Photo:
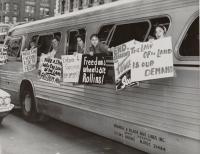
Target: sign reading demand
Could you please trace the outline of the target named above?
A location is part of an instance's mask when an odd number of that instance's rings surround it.
[[[167,37],[161,39],[142,43],[140,42],[136,43],[131,50],[131,58],[130,56],[131,62],[131,80],[132,82],[148,80],[155,79],[170,77],[174,76],[173,55],[171,39],[171,37]]]

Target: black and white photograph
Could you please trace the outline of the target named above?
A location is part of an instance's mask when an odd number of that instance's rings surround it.
[[[199,21],[199,0],[0,0],[0,154],[200,154],[200,78]]]

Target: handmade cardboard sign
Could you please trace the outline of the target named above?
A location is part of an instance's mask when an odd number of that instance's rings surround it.
[[[115,76],[116,90],[120,90],[125,88],[127,86],[133,85],[133,83],[131,83],[131,63],[130,59],[131,49],[134,45],[135,41],[133,40],[126,43],[125,43],[113,48],[113,54],[114,68]]]
[[[106,64],[106,60],[104,56],[100,55],[91,56],[89,55],[83,55],[82,58],[82,62],[81,71],[79,79],[79,83],[82,84],[104,84],[105,80],[105,76],[107,72]]]
[[[59,85],[60,83],[62,72],[62,61],[59,59],[55,58],[49,59],[51,58],[45,58],[41,65],[40,72],[40,80],[50,83],[56,84]]]
[[[173,55],[171,39],[171,37],[168,37],[164,38],[152,41],[140,43],[140,42],[135,44],[132,48],[131,53],[131,82],[140,81],[163,78],[172,77],[174,76]]]
[[[22,51],[22,58],[23,68],[23,72],[28,72],[32,71],[36,69],[37,59],[37,48],[34,48],[36,49]]]
[[[75,55],[64,55],[62,56],[63,72],[63,82],[73,82],[78,83],[79,79],[80,72],[82,59],[82,54],[77,54]]]
[[[5,47],[1,47],[0,50],[0,65],[6,64],[8,60],[7,51],[8,47],[7,49],[7,46],[3,46]]]

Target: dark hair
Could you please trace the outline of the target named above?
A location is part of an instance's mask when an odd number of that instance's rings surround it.
[[[76,39],[79,38],[84,42],[85,42],[84,36],[79,34],[77,34],[76,37]]]
[[[56,39],[59,43],[60,41],[60,37],[56,35],[55,35],[53,39],[51,40]]]
[[[36,38],[32,38],[30,42],[31,44],[31,42],[36,43]]]
[[[90,40],[94,37],[98,38],[99,40],[98,34],[93,34],[90,36]]]
[[[160,25],[156,25],[155,28],[156,29],[158,27],[162,29],[163,29],[164,33],[168,32],[167,31],[166,27],[164,25],[158,24]]]

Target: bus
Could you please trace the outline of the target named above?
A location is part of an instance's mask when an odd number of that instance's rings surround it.
[[[8,63],[4,65],[0,66],[0,88],[7,90],[11,95],[13,103],[21,108],[23,115],[26,120],[34,121],[40,119],[45,116],[49,116],[83,129],[111,139],[152,154],[200,154],[200,68],[199,45],[199,4],[197,0],[124,0],[105,5],[98,6],[86,9],[17,26],[10,30],[4,45],[8,46]],[[172,37],[173,57],[173,61],[176,73],[176,77],[145,81],[141,81],[139,85],[135,87],[130,87],[116,92],[114,80],[113,62],[111,57],[107,57],[108,79],[104,85],[82,85],[62,82],[59,86],[40,81],[38,77],[38,71],[36,70],[27,73],[23,73],[22,62],[20,57],[23,50],[29,46],[30,40],[36,40],[38,49],[38,56],[51,49],[50,42],[54,36],[59,36],[60,40],[58,52],[61,55],[69,55],[76,51],[77,47],[75,36],[78,34],[85,36],[85,42],[86,46],[90,46],[90,37],[92,33],[97,33],[101,41],[112,47],[119,45],[134,39],[142,42],[148,40],[148,37],[153,35],[154,29],[157,24],[165,25],[166,29],[166,35]]]

